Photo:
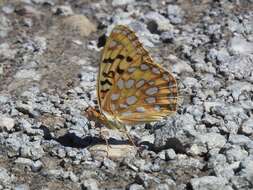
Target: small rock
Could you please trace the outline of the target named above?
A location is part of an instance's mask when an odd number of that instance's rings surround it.
[[[204,101],[204,107],[206,112],[210,113],[212,110],[212,108],[217,107],[224,107],[224,103],[222,102],[210,102],[206,101],[205,103]]]
[[[69,179],[74,182],[76,182],[74,183],[78,182],[79,179],[78,176],[76,176],[71,170],[69,173]]]
[[[222,87],[222,86],[220,82],[215,78],[213,74],[204,74],[203,76],[202,74],[201,81],[200,81],[202,85],[203,86],[208,89],[218,90],[217,91]]]
[[[174,162],[174,166],[175,165],[181,168],[183,167],[184,168],[192,168],[190,169],[194,168],[200,170],[202,170],[205,166],[205,164],[200,160],[195,158],[189,157],[184,154],[177,154],[177,160]]]
[[[17,110],[22,113],[25,114],[33,116],[37,116],[38,114],[34,109],[31,102],[28,102],[28,104],[19,102],[17,102],[16,107]]]
[[[62,6],[57,6],[52,9],[54,10],[52,10],[54,14],[62,16],[68,16],[73,15],[73,11],[71,7],[66,5],[60,5]]]
[[[199,81],[195,78],[190,77],[186,77],[183,81],[183,84],[188,88],[199,88],[202,86],[197,82]]]
[[[4,95],[0,94],[0,104],[5,104],[11,99],[7,96],[9,95]]]
[[[0,184],[2,185],[6,185],[6,186],[12,183],[15,178],[14,177],[14,176],[9,174],[7,169],[6,169],[2,167],[0,167]]]
[[[166,18],[157,12],[148,12],[145,16],[145,18],[149,21],[148,26],[148,27],[151,32],[151,33],[155,33],[165,31],[169,31],[173,30],[173,25],[171,25],[170,21]],[[150,23],[152,22],[156,22],[155,23],[157,27],[157,29],[156,29],[150,26],[152,25],[154,25]],[[155,31],[156,30],[158,31]]]
[[[231,84],[227,86],[226,90],[227,89],[230,92],[232,92],[232,96],[236,102],[237,101],[238,101],[243,94],[247,93],[251,94],[250,93],[253,88],[253,85],[248,82],[232,81],[231,80]]]
[[[36,161],[31,160],[31,159],[19,157],[19,159],[18,157],[15,161],[15,163],[20,164],[27,166],[29,166],[33,172],[39,171],[42,167],[43,166],[42,162],[38,160]]]
[[[131,184],[129,188],[129,190],[144,190],[145,188],[141,185],[134,183],[135,184]]]
[[[226,185],[228,182],[225,178],[212,176],[203,176],[205,177],[195,178],[191,179],[190,183],[192,187],[193,190],[208,190],[212,189],[219,190],[223,190],[227,188]]]
[[[243,146],[246,144],[251,142],[251,139],[249,137],[242,135],[234,134],[230,134],[228,142],[229,141],[231,144]]]
[[[164,183],[159,183],[161,184],[156,185],[156,189],[159,190],[170,190],[170,186],[169,188],[168,184]],[[173,187],[176,188],[176,186]],[[173,188],[172,187],[172,189],[173,189]]]
[[[218,165],[222,165],[226,164],[226,156],[222,154],[216,153],[212,155],[211,155],[209,159],[208,166],[207,164],[208,168],[213,168],[217,166]]]
[[[27,70],[25,69],[21,70],[19,70],[14,76],[15,78],[20,80],[21,79],[29,79],[39,81],[41,77],[40,73],[39,73],[36,71],[32,69]]]
[[[194,116],[194,119],[197,121],[201,121],[203,117],[204,109],[202,106],[196,105],[188,105],[186,108],[186,112]]]
[[[7,152],[7,153],[9,157],[20,156],[20,152],[21,146],[25,144],[29,141],[29,137],[25,134],[19,135],[21,134],[13,133],[12,135],[11,133],[5,141],[5,145]]]
[[[234,163],[232,162],[240,161],[247,157],[248,156],[248,152],[240,147],[241,146],[234,146],[230,148],[226,151],[226,156],[229,163]]]
[[[185,73],[192,73],[193,71],[192,67],[184,61],[179,59],[176,57],[172,55],[171,54],[168,58],[168,59],[170,63],[170,64],[174,65],[172,67],[172,72],[175,73],[179,74],[187,72]]]
[[[107,158],[105,158],[103,162],[104,166],[108,169],[112,171],[116,169],[117,165],[115,162]]]
[[[165,178],[165,183],[170,187],[167,189],[171,190],[169,189],[178,189],[175,181],[171,179],[167,178],[166,180]]]
[[[201,134],[196,134],[196,138],[195,140],[197,144],[200,143],[201,143],[201,145],[205,147],[206,145],[209,150],[216,148],[221,148],[225,145],[226,141],[226,138],[223,136],[219,134],[212,132],[211,133]]]
[[[194,155],[202,155],[203,153],[207,153],[208,152],[206,147],[197,145],[198,144],[192,144],[192,145],[188,151],[189,154]]]
[[[177,156],[174,150],[173,149],[169,149],[165,151],[165,156],[166,160],[174,160],[176,157]]]
[[[2,7],[2,11],[7,14],[9,14],[13,13],[15,9],[13,5],[9,4],[6,5]]]
[[[59,179],[65,179],[69,176],[68,173],[68,172],[63,171],[63,169],[61,168],[59,169],[50,169],[43,172],[43,176],[44,175],[50,178],[53,177]]]
[[[42,146],[41,145],[41,141],[39,140],[40,141],[27,142],[26,144],[22,144],[21,148],[20,149],[21,156],[28,158],[31,158],[33,160],[37,160],[41,158],[45,153]]]
[[[234,176],[229,180],[231,180],[231,184],[232,184],[234,188],[232,189],[245,190],[243,189],[248,190],[252,189],[252,179],[250,180],[247,179],[243,176]]]
[[[11,22],[8,18],[3,15],[5,14],[0,14],[0,38],[4,38],[7,37],[8,33],[12,30],[11,23]]]
[[[101,155],[99,156],[105,157],[103,156],[108,156],[110,158],[115,159],[129,156],[133,156],[135,155],[137,150],[136,149],[135,147],[128,145],[110,145],[110,147],[107,147],[107,145],[97,145],[90,147],[89,150],[90,151],[92,156],[94,157]]]
[[[13,59],[15,58],[16,50],[11,48],[9,44],[7,43],[1,43],[0,46],[0,56],[3,60],[6,59]],[[4,68],[3,71],[4,73]]]
[[[113,0],[112,2],[112,6],[123,6],[129,4],[131,4],[135,2],[135,0]]]
[[[155,137],[154,139],[154,134],[148,134],[150,135],[146,135],[142,136],[140,142],[145,142],[154,143]]]
[[[158,157],[163,160],[167,159],[166,158],[165,154],[165,150],[162,151],[158,153]]]
[[[163,43],[172,43],[176,37],[177,33],[177,31],[176,33],[173,29],[172,31],[168,31],[162,32],[162,33],[160,37]]]
[[[14,190],[30,190],[29,185],[25,184],[22,184],[15,186]]]
[[[252,135],[253,133],[253,117],[250,118],[244,122],[243,123],[240,129],[241,133],[248,135]]]
[[[250,78],[252,74],[253,66],[253,56],[251,55],[247,56],[233,56],[224,62],[223,61],[219,67],[219,69],[222,74],[231,78],[242,79],[248,79],[249,81],[251,80]]]
[[[215,117],[208,114],[205,114],[203,118],[202,117],[202,122],[209,127],[212,126],[216,125],[216,126],[220,124],[221,123],[220,119],[218,119]]]
[[[149,189],[148,188],[150,184],[158,183],[161,181],[156,181],[158,180],[154,177],[146,173],[142,172],[140,172],[140,174],[139,172],[135,178],[135,180],[138,184],[142,184],[145,188],[145,189]]]
[[[168,5],[167,10],[168,17],[171,23],[175,24],[179,24],[182,23],[184,15],[184,12],[179,6],[175,5]]]
[[[75,32],[79,34],[80,36],[85,37],[89,36],[91,33],[96,31],[96,27],[93,23],[89,21],[89,19],[83,15],[71,15],[73,16],[69,16],[65,18],[64,19],[63,23],[64,25],[66,30],[72,30],[75,34]]]
[[[59,146],[61,147],[56,147],[53,149],[52,150],[53,155],[57,155],[59,158],[63,158],[66,157],[66,151],[63,147]]]
[[[98,182],[94,179],[89,179],[85,180],[83,183],[82,181],[82,185],[81,185],[83,190],[99,190],[97,183]]]
[[[8,131],[12,131],[15,125],[15,120],[9,117],[3,116],[5,115],[0,115],[0,131],[6,130]]]
[[[235,162],[232,164],[225,163],[224,165],[218,165],[213,168],[213,170],[214,174],[218,177],[223,177],[227,179],[228,180],[230,180],[235,174],[234,170],[235,171],[237,170],[239,166],[239,162]]]
[[[48,4],[48,5],[51,5],[51,6],[55,4],[55,1],[54,0],[32,0],[32,2],[36,3],[36,4]],[[24,0],[24,1],[27,1],[27,0]],[[28,1],[29,1],[29,0]]]
[[[230,41],[229,45],[229,49],[232,54],[253,54],[253,43],[251,42],[249,42],[244,38],[237,36],[233,37]]]
[[[241,173],[239,174],[243,176],[250,182],[251,182],[252,185],[253,173],[253,169],[252,171],[253,165],[253,159],[252,157],[248,157],[246,158],[240,163],[240,167],[241,169],[239,173]]]

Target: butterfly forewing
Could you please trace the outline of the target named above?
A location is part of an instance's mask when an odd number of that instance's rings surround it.
[[[100,108],[102,112],[120,122],[124,124],[133,124],[154,121],[158,120],[176,111],[178,92],[175,78],[167,71],[159,65],[154,63],[147,51],[143,47],[136,36],[135,33],[125,26],[119,25],[114,28],[105,45],[101,59],[98,80],[98,86],[97,90]]]

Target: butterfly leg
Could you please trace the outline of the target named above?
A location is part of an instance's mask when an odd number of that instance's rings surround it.
[[[134,141],[131,136],[127,130],[125,126],[123,127],[124,129],[124,131],[126,135],[128,138],[128,139],[135,148],[137,148],[137,146],[136,146]]]
[[[107,158],[109,155],[109,148],[111,147],[109,143],[107,138],[109,135],[108,131],[101,127],[100,128],[100,137],[105,141],[107,148],[106,146]]]

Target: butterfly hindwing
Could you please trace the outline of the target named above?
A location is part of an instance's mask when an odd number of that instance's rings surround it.
[[[177,86],[175,78],[167,71],[159,65],[154,63],[147,51],[145,50],[133,31],[126,27],[119,25],[114,28],[105,45],[101,60],[98,79],[98,98],[101,111],[104,112],[120,122],[126,124],[133,124],[158,120],[168,115],[176,110],[177,102]]]

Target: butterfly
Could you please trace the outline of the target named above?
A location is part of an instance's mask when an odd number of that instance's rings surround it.
[[[110,35],[107,39],[102,53],[97,80],[97,94],[99,110],[89,106],[86,110],[86,114],[90,120],[96,121],[105,126],[111,129],[125,129],[125,125],[132,125],[157,121],[175,112],[177,108],[178,93],[177,82],[170,72],[154,62],[148,52],[139,41],[134,31],[123,25],[117,25],[112,31]]]

